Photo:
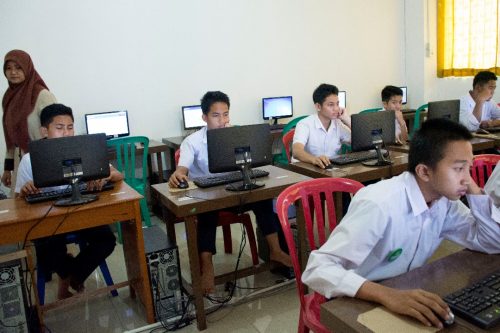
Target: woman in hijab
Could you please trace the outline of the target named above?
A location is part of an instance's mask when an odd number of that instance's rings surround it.
[[[11,172],[15,170],[14,159],[17,152],[18,157],[28,152],[28,145],[31,140],[41,139],[40,128],[40,113],[43,108],[56,102],[54,95],[49,91],[47,86],[34,67],[33,63],[28,53],[20,50],[12,50],[6,54],[4,62],[3,70],[8,82],[9,86],[4,95],[2,101],[3,115],[3,127],[6,146],[6,156],[4,164],[4,171],[1,178],[1,182],[6,186],[11,187],[13,178]],[[18,147],[20,151],[16,151]]]

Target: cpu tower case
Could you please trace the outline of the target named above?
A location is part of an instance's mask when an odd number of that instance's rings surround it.
[[[182,306],[181,280],[179,259],[177,246],[172,242],[164,231],[158,225],[143,229],[145,247],[146,259],[151,286],[152,292],[152,296],[157,320],[165,320],[177,316],[181,314]]]
[[[1,308],[0,313],[0,332],[5,333],[24,332],[28,332],[28,326],[26,314],[27,307],[26,304],[26,297],[22,274],[21,261],[19,260],[0,263],[0,304]]]

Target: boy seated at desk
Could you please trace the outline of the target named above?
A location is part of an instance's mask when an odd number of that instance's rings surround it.
[[[408,141],[408,130],[405,121],[403,117],[402,108],[403,92],[401,88],[395,86],[387,85],[381,92],[381,97],[384,110],[394,112],[396,121],[395,126],[396,131],[395,133],[396,143],[403,144]]]
[[[188,177],[193,178],[210,175],[208,167],[207,130],[213,130],[229,126],[229,112],[230,102],[229,98],[225,93],[218,91],[208,91],[201,100],[202,116],[207,125],[189,136],[182,143],[180,149],[180,159],[176,169],[169,180],[170,187],[177,188],[182,181],[187,181]],[[215,292],[214,277],[214,270],[212,257],[216,252],[215,246],[218,210],[197,215],[198,244],[200,259],[202,286],[205,294]],[[257,223],[269,246],[271,260],[292,267],[291,257],[281,249],[277,232],[281,230],[277,216],[273,211],[272,199],[250,204],[246,204],[241,211],[253,210]]]
[[[476,131],[480,128],[496,127],[500,125],[500,110],[497,105],[492,99],[496,86],[497,77],[495,73],[487,71],[481,71],[474,76],[473,83],[473,90],[470,90],[468,94],[460,98],[460,111],[459,118],[460,122],[471,131]]]
[[[374,282],[390,278],[424,265],[438,247],[444,238],[475,251],[490,253],[500,253],[500,218],[491,198],[482,191],[471,178],[469,172],[473,157],[470,132],[463,126],[446,119],[433,119],[425,122],[410,143],[408,171],[400,175],[363,188],[353,198],[347,214],[322,247],[311,253],[302,279],[305,284],[326,297],[349,296],[381,304],[393,312],[413,317],[428,326],[443,327],[442,320],[449,320],[449,307],[438,295],[422,290],[401,290],[390,288]],[[471,208],[467,208],[458,198],[466,195]]]
[[[328,84],[322,84],[317,87],[313,93],[313,100],[317,113],[309,116],[301,120],[296,126],[292,144],[293,156],[292,161],[300,161],[313,164],[323,169],[330,164],[330,159],[338,155],[341,148],[342,143],[350,142],[351,138],[350,130],[351,120],[345,109],[339,106],[338,89],[336,86]]]
[[[84,288],[84,282],[91,273],[112,253],[115,246],[115,237],[108,225],[85,229],[71,234],[75,234],[88,245],[75,257],[68,253],[66,245],[66,234],[60,234],[35,240],[37,259],[47,272],[55,271],[59,277],[58,292],[57,299],[63,299],[72,296],[69,287],[78,292],[82,292]],[[74,121],[72,109],[61,104],[52,104],[43,109],[40,116],[42,137],[49,139],[70,136],[74,136]],[[19,166],[15,191],[17,196],[21,197],[38,192],[55,190],[62,187],[36,188],[33,182],[33,175],[31,167],[30,154],[28,153],[23,156]],[[119,181],[123,179],[123,175],[110,165],[111,172],[108,178],[88,182],[88,188],[100,190],[107,181]]]

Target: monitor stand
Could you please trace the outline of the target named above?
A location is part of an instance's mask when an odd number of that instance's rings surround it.
[[[389,159],[383,156],[381,144],[375,144],[375,149],[377,153],[377,160],[373,160],[365,161],[362,162],[363,165],[372,167],[383,166],[387,166],[393,164],[393,162]]]
[[[72,177],[70,183],[71,181],[72,194],[70,198],[65,198],[57,200],[54,204],[56,206],[70,206],[84,204],[97,200],[99,196],[92,194],[88,194],[84,195],[80,194],[79,181],[78,177]]]
[[[257,182],[251,177],[252,173],[251,164],[249,163],[244,163],[241,166],[240,172],[241,170],[243,178],[243,183],[236,183],[226,186],[226,190],[231,191],[247,191],[256,189],[265,186],[265,184],[258,182]]]

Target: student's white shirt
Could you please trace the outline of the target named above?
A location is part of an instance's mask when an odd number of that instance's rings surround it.
[[[33,181],[33,176],[30,157],[30,153],[26,153],[28,154],[23,155],[18,168],[16,182],[15,192],[20,193],[23,186],[29,181]],[[60,185],[62,186],[46,187],[39,189],[43,192],[55,191],[56,190],[63,189],[69,185]]]
[[[488,195],[469,195],[467,198],[472,209],[470,210],[460,201],[451,201],[443,197],[428,207],[421,192],[414,176],[408,171],[398,176],[376,183],[360,190],[354,197],[345,217],[322,247],[318,250],[312,252],[301,280],[314,290],[329,298],[342,295],[354,297],[361,286],[366,280],[376,281],[396,276],[423,265],[435,251],[444,238],[471,249],[488,253],[500,253],[500,226],[491,214],[496,209]],[[391,262],[388,257],[398,249],[402,250],[401,255]]]
[[[476,131],[479,129],[480,123],[477,119],[473,114],[473,110],[476,104],[469,92],[467,95],[461,97],[460,102],[460,113],[459,117],[460,123],[467,127],[471,131]],[[500,119],[500,110],[496,104],[496,103],[491,100],[483,103],[482,113],[481,117],[481,121],[489,120],[494,119]]]
[[[181,144],[180,149],[181,153],[178,165],[181,166],[186,167],[189,171],[188,175],[191,179],[204,176],[211,174],[208,169],[208,160],[207,137],[207,128],[206,126],[185,138]]]
[[[351,134],[348,128],[342,124],[341,120],[337,119],[332,120],[328,130],[324,128],[319,118],[317,113],[307,117],[298,122],[296,126],[293,140],[293,144],[298,143],[302,143],[306,152],[315,156],[326,155],[328,158],[332,158],[338,155],[342,143],[351,141]],[[292,158],[293,163],[298,160]]]

